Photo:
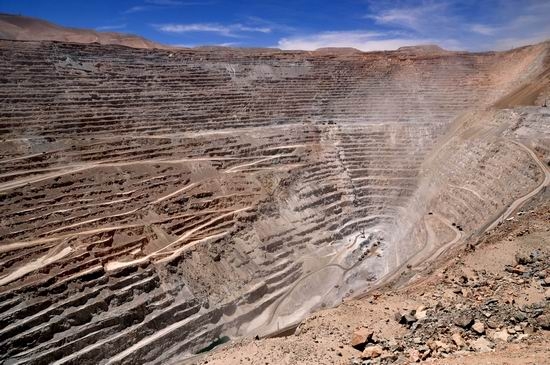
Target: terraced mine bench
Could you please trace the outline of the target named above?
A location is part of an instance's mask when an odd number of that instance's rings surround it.
[[[547,66],[548,43],[502,53],[473,54],[439,51],[433,54],[404,51],[370,53],[290,52],[275,50],[145,50],[93,44],[0,41],[0,139],[0,222],[0,361],[11,364],[70,363],[167,363],[179,361],[208,346],[215,338],[266,335],[295,323],[317,308],[330,305],[380,284],[406,264],[421,264],[465,237],[479,233],[514,204],[547,183],[548,172],[541,161],[548,157],[548,115],[528,108],[521,120],[514,112],[493,110],[495,101],[534,78]]]

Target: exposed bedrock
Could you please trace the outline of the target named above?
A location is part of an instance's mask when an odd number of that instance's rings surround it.
[[[516,91],[548,74],[548,43],[501,53],[444,53],[385,52],[381,53],[287,52],[272,50],[139,50],[124,47],[43,42],[0,41],[1,86],[0,91],[0,202],[0,361],[7,364],[80,363],[127,364],[141,363],[164,364],[187,358],[219,337],[268,335],[295,323],[315,309],[334,305],[385,281],[406,264],[425,265],[451,245],[459,243],[506,218],[508,212],[549,184],[549,112],[543,107],[517,107]],[[492,106],[505,95],[507,105],[498,110]]]

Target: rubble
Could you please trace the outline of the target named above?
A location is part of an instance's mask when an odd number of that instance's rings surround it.
[[[549,329],[550,323],[549,301],[518,306],[513,299],[513,290],[500,300],[497,292],[505,285],[526,285],[527,281],[517,281],[517,275],[527,279],[546,275],[545,267],[548,262],[548,255],[538,252],[527,254],[516,254],[514,266],[504,266],[502,275],[496,275],[481,271],[473,273],[465,273],[451,284],[454,291],[460,293],[458,297],[444,297],[434,306],[422,305],[414,309],[403,308],[395,312],[393,319],[408,330],[407,334],[391,341],[380,338],[377,345],[368,346],[369,351],[362,353],[362,358],[372,360],[376,357],[377,364],[403,363],[404,361],[417,362],[430,358],[442,358],[453,355],[475,352],[484,353],[493,351],[496,343],[521,342],[528,338],[530,334]],[[373,333],[363,328],[353,333],[352,343],[364,345]],[[398,358],[378,357],[382,351],[392,351]],[[541,280],[532,284],[541,288],[545,283]],[[475,300],[467,300],[470,296],[475,296]]]

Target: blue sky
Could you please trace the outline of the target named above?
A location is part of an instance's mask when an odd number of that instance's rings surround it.
[[[14,13],[42,18],[66,26],[138,34],[154,41],[169,45],[191,46],[206,45],[222,45],[240,47],[276,47],[286,49],[314,49],[322,47],[354,47],[365,51],[391,49],[414,44],[437,44],[447,49],[484,50],[494,49],[500,50],[550,39],[550,0],[462,0],[423,1],[325,0],[321,1],[299,0],[288,1],[280,0],[95,0],[0,0],[0,12]]]

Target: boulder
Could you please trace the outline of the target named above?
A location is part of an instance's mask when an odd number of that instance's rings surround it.
[[[471,342],[470,344],[471,348],[478,352],[490,352],[494,346],[495,345],[484,337],[481,337],[476,340]]]
[[[534,262],[534,258],[529,255],[524,253],[518,253],[515,255],[515,259],[517,263],[517,264],[524,265],[529,264]]]
[[[476,321],[471,327],[473,331],[479,334],[484,334],[485,332],[485,326],[482,322],[478,321]]]
[[[540,315],[536,320],[537,324],[544,330],[550,330],[550,314],[546,314],[544,315]]]
[[[404,313],[400,312],[396,312],[395,315],[395,319],[401,324],[406,325],[410,325],[415,322],[417,321],[417,319],[413,314],[413,312],[406,312]]]
[[[412,348],[408,350],[409,360],[409,361],[414,362],[419,362],[420,360],[420,352],[417,350],[413,348]]]
[[[460,348],[464,346],[465,344],[464,340],[460,334],[461,333],[454,333],[451,337],[452,340],[458,348]]]
[[[353,333],[351,339],[351,346],[359,350],[363,350],[363,349],[368,342],[369,342],[373,335],[373,332],[368,329],[363,327]]]
[[[454,323],[456,325],[459,327],[466,328],[472,325],[474,321],[474,317],[472,315],[468,314],[462,314],[455,318]]]
[[[428,344],[428,347],[433,351],[441,350],[445,351],[449,350],[449,345],[446,343],[442,341],[438,340],[434,341],[430,341]]]
[[[518,334],[515,340],[516,341],[518,342],[529,337],[529,334],[525,334],[521,333],[523,334]]]
[[[361,355],[362,359],[371,359],[376,358],[382,355],[383,351],[383,348],[379,345],[366,346]]]
[[[500,331],[494,331],[489,334],[489,337],[492,339],[490,340],[496,341],[507,342],[510,336],[509,335],[507,331],[507,330],[504,329]]]
[[[425,310],[418,311],[418,309],[415,314],[415,316],[416,320],[421,321],[427,318],[427,311]]]

